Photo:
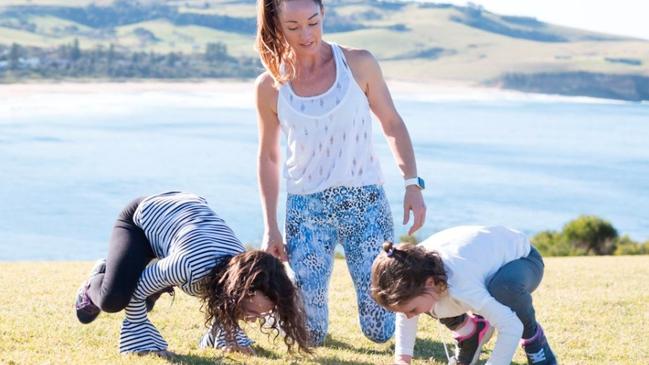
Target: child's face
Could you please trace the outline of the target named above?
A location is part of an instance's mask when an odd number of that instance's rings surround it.
[[[390,308],[392,311],[401,313],[405,314],[407,318],[410,318],[417,315],[430,312],[437,300],[431,295],[427,293],[424,293],[402,304],[398,305],[394,305]]]
[[[241,319],[247,322],[253,322],[260,318],[268,315],[272,313],[274,306],[273,302],[266,296],[260,292],[256,291],[247,296],[244,300],[242,304],[241,313]]]
[[[436,289],[433,278],[426,280],[425,289],[423,293],[405,302],[398,305],[393,305],[389,310],[405,314],[409,318],[425,313],[430,313],[435,304],[439,299],[440,295]]]

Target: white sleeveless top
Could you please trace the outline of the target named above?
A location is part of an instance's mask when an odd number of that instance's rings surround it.
[[[331,187],[341,186],[356,187],[383,183],[381,168],[372,146],[372,120],[368,101],[366,96],[355,80],[342,51],[337,44],[332,43],[336,72],[336,79],[330,88],[320,95],[309,97],[300,97],[294,93],[289,82],[280,87],[277,108],[280,125],[287,139],[287,156],[284,168],[284,176],[287,182],[287,192],[291,194],[309,194],[319,192]]]

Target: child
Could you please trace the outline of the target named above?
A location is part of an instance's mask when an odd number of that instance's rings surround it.
[[[557,362],[540,325],[537,323],[530,293],[537,288],[543,275],[544,265],[541,256],[522,233],[503,227],[459,226],[436,233],[418,245],[404,244],[395,247],[389,242],[384,243],[384,252],[376,258],[372,268],[372,296],[381,305],[397,313],[395,359],[397,364],[410,364],[413,353],[418,315],[425,313],[437,318],[451,330],[457,342],[455,354],[450,362],[460,365],[477,364],[482,346],[489,340],[494,328],[498,330],[498,339],[487,365],[510,364],[519,340],[526,353],[529,365],[555,365]]]
[[[162,292],[173,292],[173,287],[178,287],[188,294],[201,297],[207,325],[211,327],[200,342],[201,347],[215,347],[252,354],[249,340],[237,324],[239,320],[253,321],[261,317],[261,325],[278,332],[283,331],[289,351],[296,345],[301,350],[309,352],[304,312],[295,287],[289,279],[281,262],[271,255],[261,251],[247,252],[226,223],[211,210],[203,198],[190,193],[170,192],[134,200],[123,210],[114,226],[106,260],[100,260],[93,269],[89,278],[78,291],[75,304],[77,317],[81,323],[91,323],[102,311],[113,312],[125,310],[126,317],[121,328],[120,352],[141,354],[152,353],[165,357],[170,356],[166,342],[146,316]]]

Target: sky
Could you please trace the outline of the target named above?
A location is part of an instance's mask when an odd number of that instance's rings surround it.
[[[474,4],[481,5],[489,11],[503,15],[533,16],[542,21],[588,30],[596,31],[618,35],[637,37],[649,40],[649,1],[644,0],[509,0],[472,0]],[[432,2],[443,3],[450,3],[458,5],[467,5],[467,0],[436,0]]]

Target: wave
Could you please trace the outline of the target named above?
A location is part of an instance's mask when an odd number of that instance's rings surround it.
[[[211,110],[223,108],[236,109],[250,109],[254,107],[254,100],[251,92],[211,91],[155,91],[103,92],[95,91],[86,93],[74,92],[36,92],[25,95],[5,95],[0,106],[0,122],[9,119],[13,120],[25,118],[42,117],[97,115],[124,116],[132,113],[158,109],[161,107],[174,109]]]
[[[394,98],[402,100],[437,103],[453,102],[508,103],[506,102],[542,103],[592,104],[620,105],[629,104],[638,104],[619,100],[580,96],[569,96],[550,94],[529,93],[517,91],[492,88],[472,87],[446,87],[423,89],[412,91],[403,90],[402,86],[395,89],[392,93]]]

